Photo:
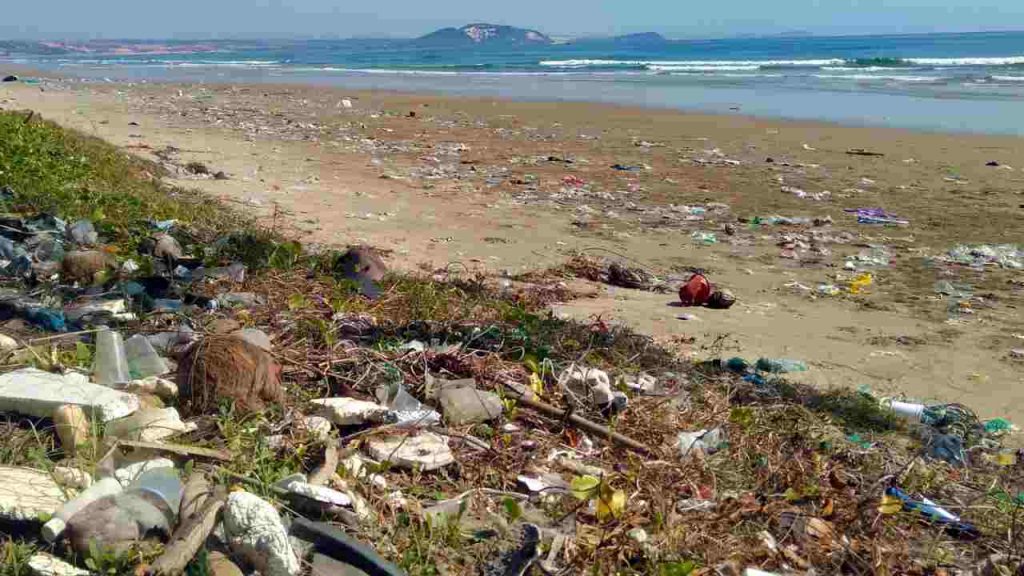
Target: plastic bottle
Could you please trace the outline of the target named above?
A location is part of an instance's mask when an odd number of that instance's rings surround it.
[[[756,364],[756,369],[763,372],[776,373],[804,372],[808,370],[807,365],[801,361],[786,359],[776,359],[760,358]]]
[[[124,343],[121,334],[108,328],[104,328],[96,334],[96,351],[94,369],[94,376],[96,383],[107,386],[115,387],[124,385],[131,380]]]
[[[916,422],[921,422],[926,407],[924,404],[895,401],[890,401],[888,404],[889,408],[898,415]]]
[[[167,373],[169,369],[165,361],[158,354],[146,337],[142,335],[134,335],[125,342],[124,346],[129,372],[132,379],[141,379],[153,376],[157,376]]]
[[[62,534],[67,526],[66,522],[76,514],[90,504],[102,498],[120,493],[123,489],[121,485],[116,479],[111,477],[102,479],[95,483],[71,500],[67,501],[48,522],[44,524],[41,531],[44,538],[47,542],[52,543]]]

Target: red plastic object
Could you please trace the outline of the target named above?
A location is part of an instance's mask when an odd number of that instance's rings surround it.
[[[699,274],[695,274],[679,289],[679,294],[680,300],[683,306],[701,306],[707,303],[710,297],[712,291],[710,283],[705,276]]]

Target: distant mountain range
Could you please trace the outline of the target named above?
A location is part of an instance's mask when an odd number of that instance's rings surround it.
[[[457,28],[444,28],[414,40],[415,44],[450,47],[490,45],[489,46],[549,45],[555,43],[551,38],[535,30],[525,29],[508,26],[480,23],[476,23]]]
[[[545,46],[560,44],[612,46],[629,49],[641,49],[657,48],[673,42],[654,32],[638,33],[612,37],[596,37],[555,40],[537,30],[485,23],[474,23],[458,28],[444,28],[415,39],[356,39],[314,40],[310,42],[333,42],[362,47],[395,46],[411,46],[429,48],[488,48]],[[93,40],[71,41],[0,41],[0,54],[25,53],[47,55],[69,54],[140,55],[165,55],[216,52],[227,46],[236,49],[247,47],[258,49],[268,44],[287,46],[289,40],[210,40],[201,42],[176,40]]]

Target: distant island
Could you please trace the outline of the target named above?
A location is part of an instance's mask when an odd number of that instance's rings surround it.
[[[610,44],[625,48],[654,48],[663,46],[672,42],[660,34],[655,32],[645,32],[609,37],[587,37],[574,39],[568,42],[576,45],[597,44],[605,45]]]
[[[482,23],[476,23],[457,28],[444,28],[414,40],[416,44],[432,46],[484,46],[549,45],[554,43],[550,37],[538,31],[507,26]]]

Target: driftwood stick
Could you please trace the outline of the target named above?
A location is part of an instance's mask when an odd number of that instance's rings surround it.
[[[566,419],[566,411],[528,397],[512,388],[505,388],[517,396],[516,401],[525,406],[554,418],[565,419],[571,424],[579,428],[608,439],[646,456],[650,456],[652,452],[648,447],[633,439],[613,431],[607,427],[593,422],[571,412]]]
[[[229,452],[205,448],[176,444],[171,444],[126,440],[119,440],[120,446],[164,452],[185,456],[196,456],[203,457],[230,462],[233,458]]]
[[[337,470],[339,462],[339,453],[336,441],[332,441],[326,447],[324,453],[324,462],[311,473],[308,480],[309,484],[316,485],[325,485],[331,477]]]
[[[227,496],[225,491],[219,490],[215,495],[207,500],[197,515],[187,521],[177,529],[165,549],[164,554],[154,562],[150,569],[150,573],[159,576],[176,576],[182,574],[189,563],[203,546],[219,520],[220,514],[226,503]]]

